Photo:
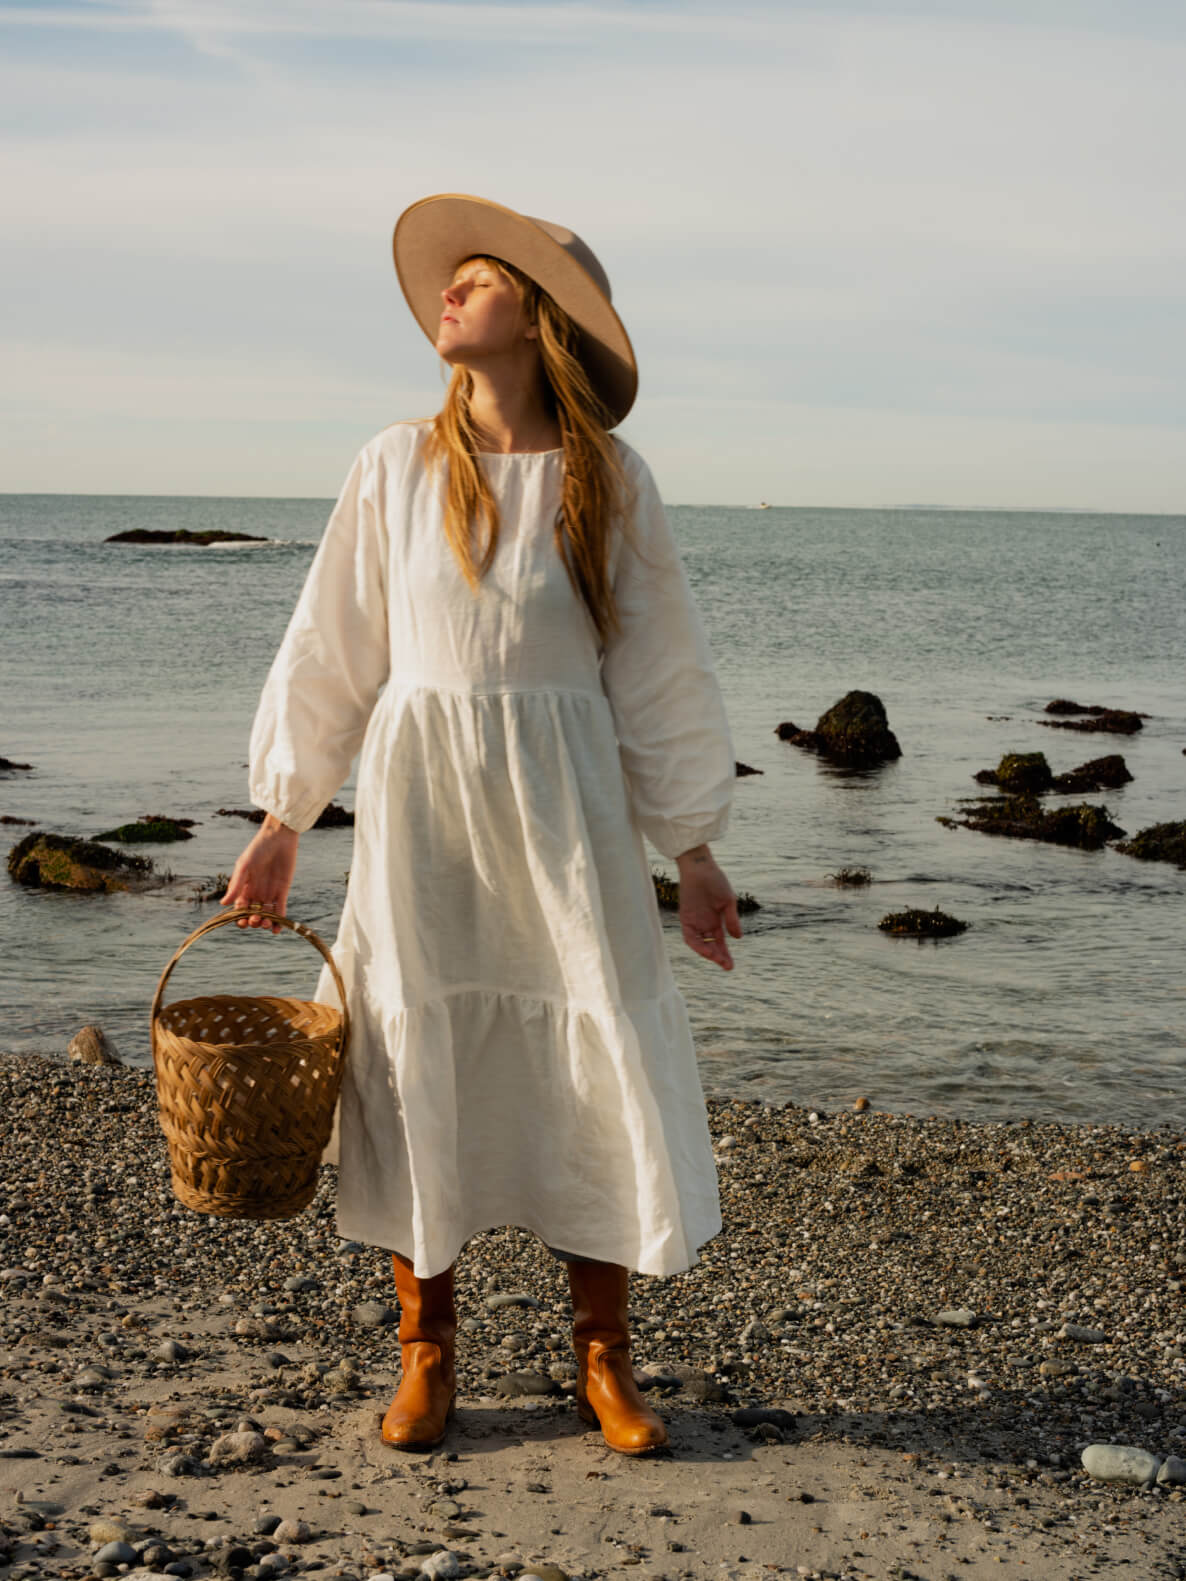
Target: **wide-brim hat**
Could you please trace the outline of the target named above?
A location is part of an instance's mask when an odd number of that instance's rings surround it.
[[[400,285],[417,322],[434,345],[438,337],[442,303],[441,294],[464,259],[485,254],[512,264],[543,288],[580,328],[582,340],[577,352],[594,388],[616,424],[628,414],[637,393],[637,368],[630,340],[612,304],[607,274],[589,247],[567,227],[522,214],[488,200],[461,194],[440,194],[417,201],[398,218],[393,237],[394,262]]]

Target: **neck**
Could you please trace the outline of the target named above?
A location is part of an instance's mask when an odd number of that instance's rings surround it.
[[[558,448],[561,441],[559,426],[545,405],[537,379],[501,378],[492,370],[470,369],[473,385],[469,402],[470,412],[482,450],[498,453],[535,452]]]

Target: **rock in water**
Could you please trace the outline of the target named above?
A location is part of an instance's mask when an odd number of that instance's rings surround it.
[[[190,828],[192,820],[184,819],[180,820],[160,815],[144,815],[136,821],[119,826],[96,836],[96,840],[123,843],[168,843],[194,838]]]
[[[886,914],[877,925],[879,929],[895,936],[919,938],[934,938],[955,936],[967,930],[969,924],[944,913],[937,906],[932,912],[913,908],[897,913]]]
[[[1119,843],[1116,849],[1140,860],[1170,862],[1186,870],[1186,820],[1153,825],[1141,830],[1132,839]]]
[[[1084,1469],[1093,1477],[1099,1480],[1124,1483],[1139,1486],[1153,1485],[1162,1464],[1161,1458],[1151,1452],[1128,1446],[1105,1444],[1092,1444],[1083,1449],[1081,1458]]]
[[[217,529],[195,531],[187,529],[159,530],[137,528],[111,535],[102,541],[109,543],[119,543],[208,547],[212,544],[239,542],[270,542],[264,536]]]
[[[1081,794],[1119,788],[1133,780],[1123,755],[1111,754],[1084,763],[1073,769],[1054,778],[1050,789],[1060,793]]]
[[[814,731],[797,731],[789,721],[777,726],[777,734],[794,745],[815,751],[836,764],[853,767],[871,767],[901,757],[901,747],[889,727],[885,706],[875,694],[862,691],[851,691],[819,717]]]
[[[87,893],[113,893],[141,887],[153,870],[151,861],[114,851],[102,844],[59,834],[33,832],[11,849],[7,862],[8,872],[16,882],[28,887],[71,890]]]
[[[108,1038],[99,1024],[88,1024],[77,1033],[68,1046],[68,1056],[72,1063],[95,1066],[122,1066],[122,1061],[113,1043]]]
[[[1030,753],[1007,753],[1002,756],[995,771],[982,771],[975,776],[979,782],[993,784],[1010,794],[1028,792],[1036,794],[1048,790],[1052,785],[1053,777],[1045,755],[1040,752]]]
[[[1094,850],[1123,835],[1124,831],[1114,824],[1106,807],[1083,803],[1045,811],[1033,795],[1027,793],[1003,797],[967,806],[959,819],[942,818],[938,820],[949,827],[963,827],[992,835],[1037,840],[1058,845]]]

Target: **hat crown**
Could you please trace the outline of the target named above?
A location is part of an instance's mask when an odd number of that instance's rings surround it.
[[[524,216],[548,235],[589,275],[593,282],[608,301],[612,301],[612,294],[609,280],[604,269],[591,249],[576,233],[566,227],[532,216]]]

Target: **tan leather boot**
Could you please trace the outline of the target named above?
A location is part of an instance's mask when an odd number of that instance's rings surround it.
[[[397,1393],[382,1422],[381,1433],[385,1442],[404,1449],[425,1449],[439,1444],[445,1435],[447,1420],[452,1413],[456,1389],[454,1345],[457,1321],[454,1301],[452,1268],[428,1280],[418,1279],[409,1260],[393,1253],[395,1282],[401,1308],[399,1338],[401,1343],[402,1375]]]
[[[577,1392],[578,1411],[583,1420],[601,1427],[605,1442],[612,1449],[623,1454],[642,1455],[667,1444],[667,1432],[661,1419],[644,1402],[637,1387],[630,1358],[627,1299],[627,1270],[622,1266],[604,1262],[582,1261],[567,1264],[574,1309],[573,1337],[579,1365]]]

